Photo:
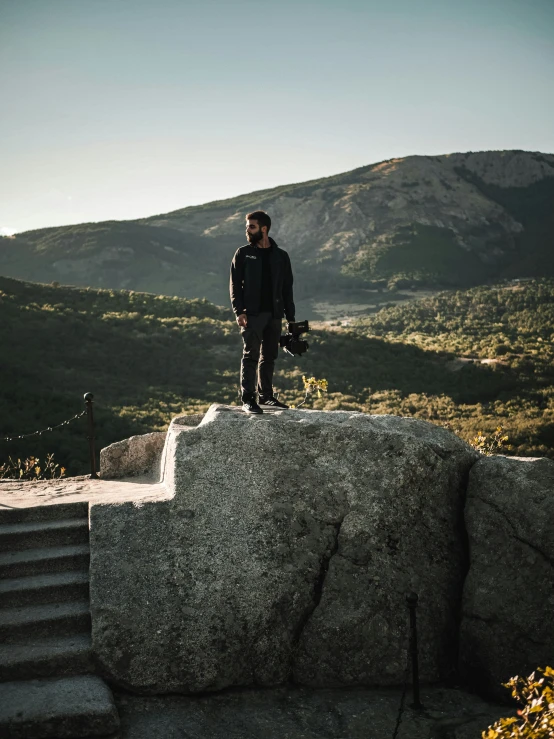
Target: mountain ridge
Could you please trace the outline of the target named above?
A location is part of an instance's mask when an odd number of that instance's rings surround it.
[[[135,220],[140,222],[163,216],[177,215],[195,209],[219,206],[233,203],[244,198],[255,196],[265,196],[273,194],[285,189],[318,184],[329,183],[334,180],[338,181],[349,175],[360,174],[372,169],[392,162],[410,160],[454,158],[488,154],[503,154],[507,153],[526,154],[542,158],[552,158],[552,166],[554,170],[554,154],[545,153],[537,151],[517,150],[482,150],[475,152],[453,152],[448,154],[424,155],[409,155],[405,157],[394,157],[358,167],[350,170],[323,177],[266,188],[262,190],[256,190],[233,197],[210,201],[197,205],[188,206],[163,213],[149,216]]]
[[[237,247],[244,243],[243,220],[248,210],[268,210],[274,222],[272,235],[292,256],[298,298],[315,300],[372,288],[424,288],[465,287],[507,277],[554,275],[554,154],[509,150],[395,158],[318,179],[280,186],[134,220],[101,222],[39,229],[0,239],[0,273],[20,279],[139,290],[190,297],[205,297],[216,303],[228,303],[227,284],[230,259]]]

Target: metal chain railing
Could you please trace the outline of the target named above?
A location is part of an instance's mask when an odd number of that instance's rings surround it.
[[[26,434],[17,435],[12,437],[0,437],[0,441],[12,441],[20,439],[29,438],[34,436],[41,435],[47,432],[52,431],[57,428],[67,425],[73,421],[84,416],[87,412],[87,408],[81,412],[57,425],[51,426],[44,429]]]
[[[84,395],[86,407],[85,410],[66,420],[58,424],[34,432],[6,437],[0,437],[0,442],[9,442],[41,435],[67,425],[87,414],[88,418],[88,431],[89,451],[91,471],[91,479],[98,479],[96,468],[95,439],[94,430],[93,407],[93,394],[89,392]]]

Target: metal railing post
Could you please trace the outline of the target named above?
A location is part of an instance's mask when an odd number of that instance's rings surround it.
[[[419,673],[418,658],[417,632],[416,611],[418,600],[418,595],[412,591],[406,598],[410,614],[410,648],[412,669],[413,709],[419,709],[423,708],[420,699]]]
[[[93,408],[93,394],[89,392],[84,395],[84,399],[86,404],[88,421],[88,430],[89,450],[90,455],[91,479],[100,479],[96,471],[96,467],[94,427]]]

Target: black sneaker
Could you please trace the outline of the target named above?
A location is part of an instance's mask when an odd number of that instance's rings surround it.
[[[263,412],[259,405],[257,404],[255,400],[247,400],[243,402],[242,410],[247,413],[254,414],[262,414]]]
[[[270,397],[265,399],[260,395],[259,402],[260,406],[264,406],[269,407],[285,409],[289,408],[289,406],[283,403],[274,397]]]

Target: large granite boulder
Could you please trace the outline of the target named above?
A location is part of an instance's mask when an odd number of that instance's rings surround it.
[[[539,666],[554,665],[554,632],[552,615],[554,611],[554,461],[543,459],[524,460],[498,456],[481,459],[471,470],[465,516],[470,548],[470,568],[465,582],[461,631],[461,668],[464,679],[482,692],[493,697],[505,697],[507,691],[500,685],[516,674],[527,676]]]
[[[123,686],[150,692],[201,692],[242,685],[274,686],[291,679],[310,685],[389,685],[403,682],[407,652],[407,592],[419,593],[420,672],[425,682],[448,677],[455,668],[457,626],[466,561],[464,547],[463,508],[467,475],[478,455],[451,432],[415,419],[354,413],[289,410],[248,417],[235,407],[213,406],[197,428],[182,426],[176,418],[168,432],[162,465],[172,499],[154,503],[91,506],[91,607],[93,623],[93,650],[106,675]]]

